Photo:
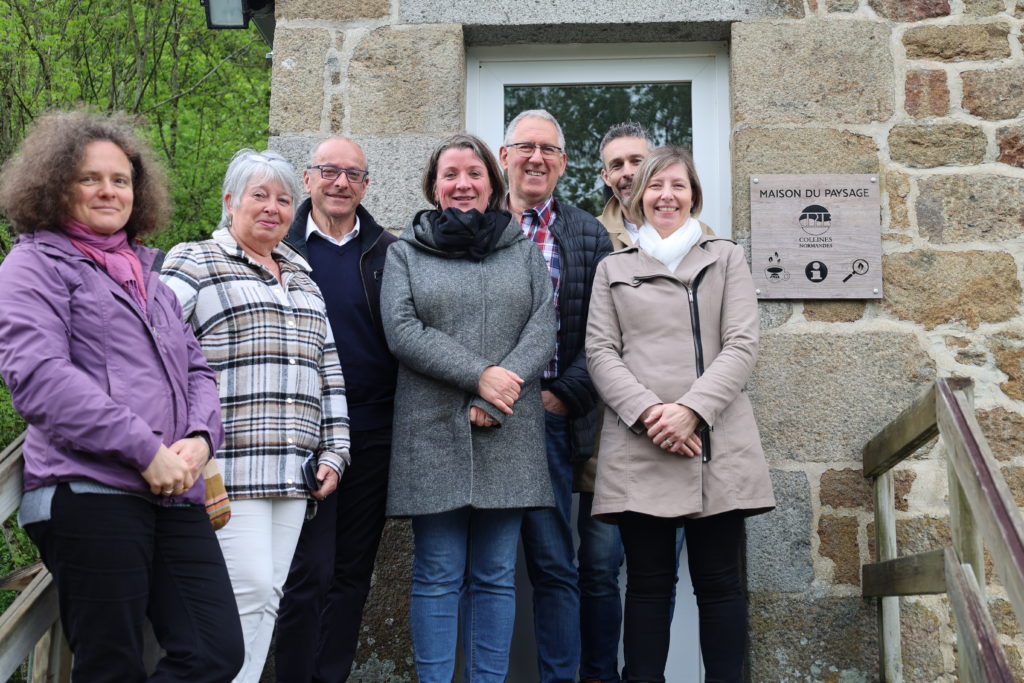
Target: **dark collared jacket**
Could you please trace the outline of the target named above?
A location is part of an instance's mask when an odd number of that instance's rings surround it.
[[[562,400],[569,412],[572,442],[572,462],[580,462],[592,457],[596,431],[597,394],[588,371],[584,345],[593,280],[598,264],[612,249],[607,231],[594,217],[581,209],[556,199],[555,207],[556,217],[550,228],[558,245],[560,261],[559,322],[559,376],[546,387]]]
[[[360,246],[360,270],[363,287],[375,326],[380,334],[382,343],[385,339],[380,314],[380,287],[388,246],[398,240],[395,236],[383,229],[361,204],[356,211],[360,224],[358,239]],[[284,241],[308,260],[308,253],[306,243],[306,230],[308,218],[311,208],[311,200],[307,197],[297,209],[289,231]]]
[[[375,417],[366,416],[374,421],[373,427],[359,422],[359,412],[354,405],[363,399],[382,407],[381,401],[393,402],[397,364],[388,349],[381,320],[380,296],[387,250],[398,239],[382,228],[364,207],[358,205],[356,212],[361,226],[357,238],[359,276],[372,327],[371,338],[364,337],[360,343],[369,346],[362,351],[371,355],[382,354],[388,357],[392,365],[390,373],[376,376],[378,370],[384,374],[383,365],[373,370],[373,376],[364,376],[360,385],[353,374],[349,376],[353,381],[349,386],[350,418],[356,418],[351,426],[354,431],[373,431],[376,435],[371,439],[390,439],[390,415],[379,414]],[[305,258],[309,258],[306,240],[306,229],[312,201],[308,198],[299,205],[285,241]],[[331,296],[331,273],[318,273],[315,268],[311,276],[321,287],[326,295]],[[346,355],[343,345],[352,341],[343,342],[349,335],[349,331],[336,329],[335,333],[344,367]],[[327,301],[329,317],[336,324],[344,324],[348,313],[341,313],[341,319],[335,320],[332,313],[332,301]],[[344,278],[355,287],[355,273]],[[351,361],[360,364],[358,352]],[[387,428],[383,429],[381,419],[386,419]],[[392,411],[389,404],[386,412]]]

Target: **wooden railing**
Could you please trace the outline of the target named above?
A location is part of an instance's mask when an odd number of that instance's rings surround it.
[[[973,408],[972,381],[960,378],[939,379],[905,411],[867,443],[863,450],[863,475],[874,479],[874,492],[877,563],[863,565],[863,596],[879,598],[880,669],[883,682],[902,682],[899,596],[947,593],[955,617],[961,681],[1015,681],[988,610],[985,595],[984,546],[988,548],[1018,621],[1024,625],[1024,521],[976,421]],[[904,557],[897,556],[894,488],[891,469],[937,435],[941,438],[941,449],[947,462],[952,547]]]
[[[71,656],[60,628],[56,590],[49,573],[38,563],[0,579],[0,588],[19,590],[20,594],[0,617],[0,680],[6,681],[28,659],[30,664],[29,682],[34,683],[64,683],[70,680]],[[22,445],[25,437],[23,433],[0,453],[0,520],[7,519],[20,505],[22,490]]]

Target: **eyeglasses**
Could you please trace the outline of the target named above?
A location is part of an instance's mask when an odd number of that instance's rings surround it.
[[[308,166],[307,169],[318,169],[323,180],[336,180],[343,172],[349,182],[358,184],[363,182],[368,176],[368,170],[349,168],[341,168],[329,165],[316,165],[312,166]]]
[[[539,147],[542,157],[550,159],[557,158],[563,154],[563,148],[555,145],[543,144],[539,145],[531,142],[521,142],[507,145],[508,148],[515,148],[521,157],[531,157]]]

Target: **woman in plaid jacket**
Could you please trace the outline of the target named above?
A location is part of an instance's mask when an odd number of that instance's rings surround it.
[[[322,296],[309,274],[310,266],[296,251],[281,241],[287,232],[299,191],[293,167],[277,153],[243,150],[235,155],[224,178],[222,222],[209,241],[179,245],[170,251],[163,267],[163,278],[179,297],[186,321],[190,321],[211,367],[217,372],[226,442],[218,453],[232,505],[232,521],[218,532],[240,613],[245,644],[245,663],[236,681],[259,681],[270,642],[282,589],[305,516],[308,498],[321,499],[333,492],[349,459],[349,435],[343,375]],[[303,465],[308,460],[316,476],[303,477]]]

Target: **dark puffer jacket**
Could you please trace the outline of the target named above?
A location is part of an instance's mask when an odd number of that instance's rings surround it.
[[[555,200],[556,218],[550,229],[559,247],[560,264],[559,321],[560,338],[558,349],[559,375],[547,388],[566,404],[571,420],[572,462],[580,462],[592,457],[596,433],[596,416],[597,394],[588,372],[584,344],[593,279],[598,264],[612,249],[607,231],[593,216],[577,207]]]

